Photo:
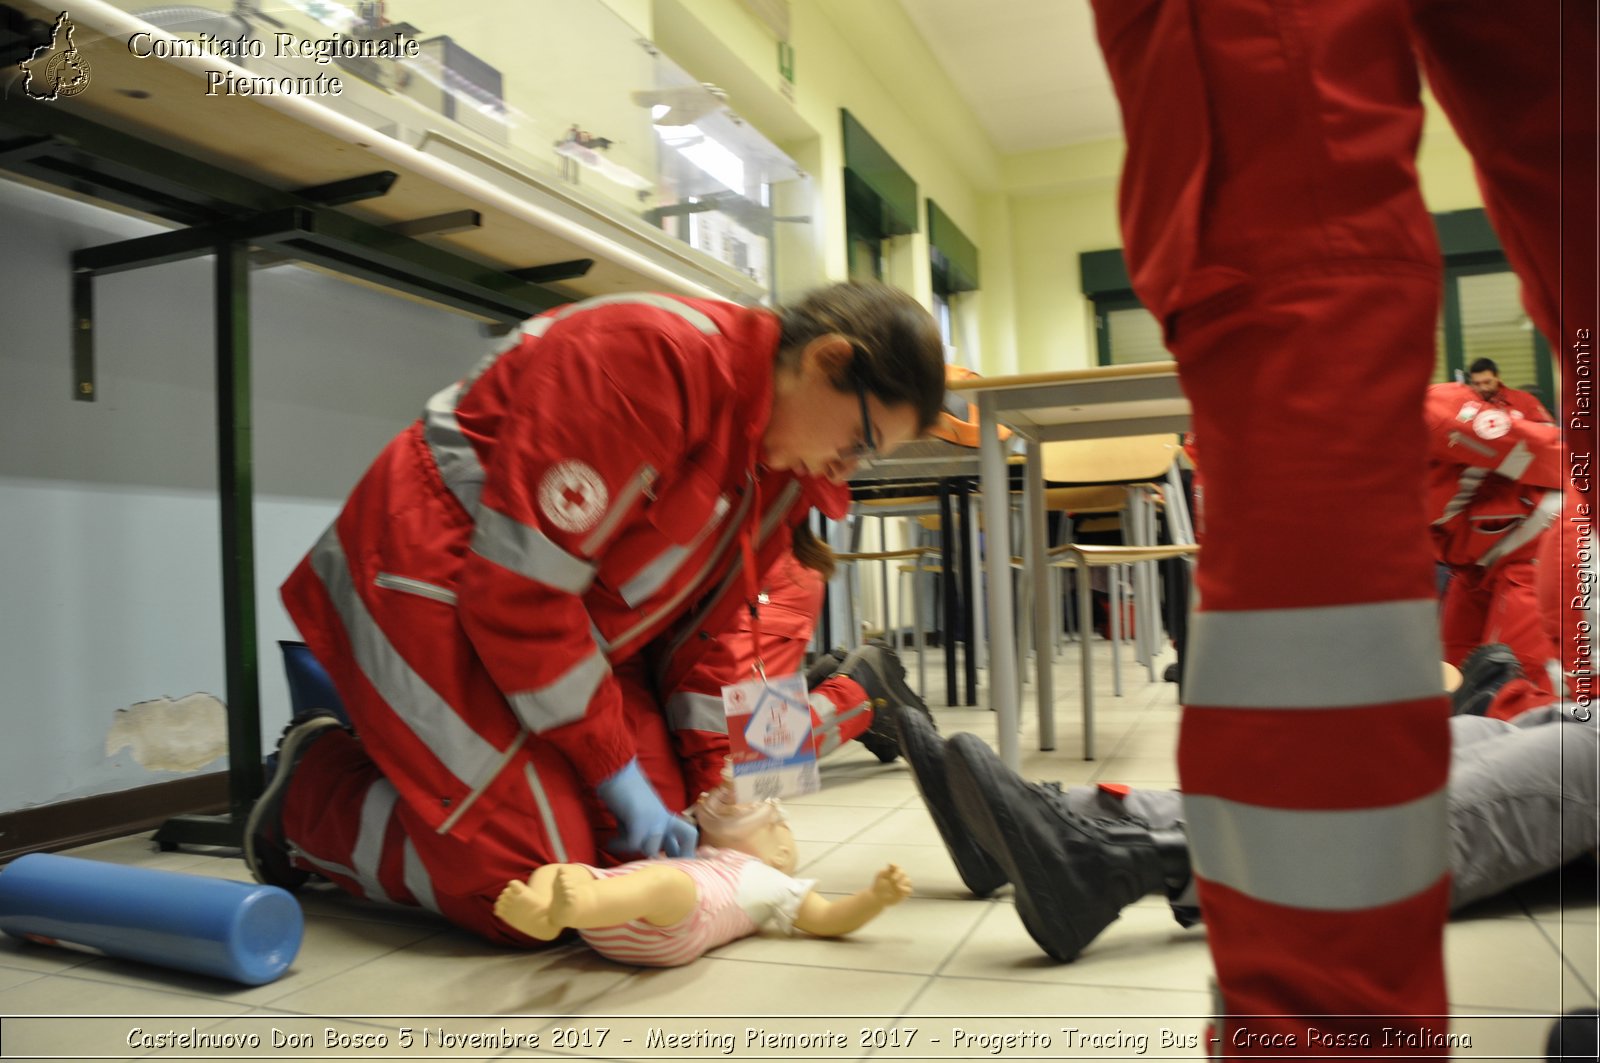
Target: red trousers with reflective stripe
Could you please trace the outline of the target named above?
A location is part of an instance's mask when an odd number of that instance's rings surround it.
[[[297,861],[297,865],[323,875],[357,897],[432,908],[455,924],[496,942],[536,948],[545,944],[513,930],[493,917],[493,902],[510,880],[527,878],[535,868],[558,859],[539,829],[540,811],[526,776],[532,759],[525,750],[494,784],[506,804],[468,842],[434,831],[402,800],[396,801],[382,822],[364,823],[362,814],[375,787],[391,787],[356,738],[337,728],[317,739],[297,766],[283,804],[284,837],[311,859]],[[406,844],[412,846],[417,867],[408,883]]]
[[[615,861],[599,847],[615,828],[610,814],[576,785],[564,761],[548,747],[523,750],[502,772],[493,786],[499,809],[467,842],[437,833],[399,798],[380,823],[368,822],[369,795],[390,786],[357,740],[344,731],[332,731],[317,740],[296,768],[285,797],[284,822],[286,838],[309,857],[299,865],[326,877],[357,897],[432,908],[456,924],[493,941],[531,947],[545,945],[514,930],[493,917],[493,902],[509,880],[524,880],[538,867],[551,862],[579,862],[603,866]],[[624,711],[636,739],[641,767],[666,802],[682,808],[699,793],[686,791],[681,780],[695,771],[672,745],[642,674],[642,662],[634,658],[617,671],[625,690]],[[775,621],[763,631],[766,662],[776,675],[799,670],[821,595],[819,580],[814,598],[803,591],[774,595],[775,615],[794,615],[793,623]],[[872,722],[864,691],[855,681],[838,676],[812,687],[812,723],[819,732],[831,721],[842,744],[859,735]],[[705,661],[709,669],[725,664],[728,677],[748,674],[753,646],[747,638],[736,634]],[[727,741],[708,734],[707,763],[722,761]],[[820,699],[835,706],[827,721],[821,720],[814,701]]]
[[[1441,609],[1441,626],[1446,660],[1458,665],[1477,647],[1486,643],[1503,643],[1516,655],[1525,677],[1505,684],[1496,695],[1486,714],[1506,721],[1528,710],[1543,707],[1557,700],[1546,669],[1557,654],[1554,636],[1539,605],[1539,574],[1531,555],[1543,545],[1535,541],[1524,551],[1531,556],[1496,563],[1486,569],[1479,566],[1455,566]]]
[[[1129,145],[1121,196],[1124,247],[1135,289],[1161,323],[1191,401],[1206,484],[1206,531],[1197,578],[1201,613],[1269,612],[1292,657],[1297,614],[1339,606],[1374,607],[1432,599],[1432,559],[1420,500],[1424,474],[1423,390],[1431,374],[1442,268],[1413,163],[1422,120],[1416,47],[1431,82],[1479,164],[1491,216],[1525,285],[1530,312],[1549,331],[1556,322],[1557,5],[1484,0],[1094,0],[1100,40],[1123,110]],[[1273,902],[1274,885],[1293,876],[1274,864],[1273,841],[1242,828],[1225,837],[1190,830],[1197,859],[1250,880],[1223,882],[1197,876],[1222,999],[1219,1049],[1230,1057],[1287,1051],[1267,1043],[1273,1035],[1294,1035],[1289,1054],[1431,1053],[1433,1047],[1376,1046],[1382,1025],[1423,1037],[1447,1025],[1441,936],[1449,896],[1446,875],[1387,902],[1309,907]],[[1240,813],[1224,823],[1292,825],[1309,852],[1335,823],[1379,824],[1368,841],[1400,864],[1412,842],[1393,823],[1422,836],[1443,830],[1449,738],[1443,697],[1350,698],[1286,685],[1280,705],[1187,705],[1179,748],[1181,786]],[[1196,666],[1227,680],[1259,668],[1259,647],[1233,646]],[[1375,1016],[1321,1025],[1348,1036],[1343,1044],[1307,1044],[1306,1013]],[[1358,640],[1360,620],[1318,629],[1320,640]],[[1351,898],[1373,893],[1350,881]]]

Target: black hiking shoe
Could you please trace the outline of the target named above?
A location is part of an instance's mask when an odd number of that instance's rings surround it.
[[[835,674],[849,654],[844,648],[838,647],[823,652],[805,671],[805,681],[808,691],[824,682]]]
[[[946,770],[946,741],[937,733],[930,718],[897,704],[886,710],[894,716],[901,750],[911,770],[915,784],[961,878],[971,892],[980,897],[988,895],[1007,881],[1005,872],[977,843],[958,812],[951,795]]]
[[[1498,692],[1507,682],[1525,675],[1514,653],[1504,644],[1492,643],[1479,646],[1469,654],[1460,667],[1462,678],[1461,683],[1451,697],[1453,715],[1484,715]]]
[[[854,651],[839,666],[837,673],[858,683],[866,693],[873,711],[873,719],[868,729],[856,738],[884,763],[892,762],[900,752],[894,715],[886,710],[890,705],[899,705],[921,714],[931,722],[931,715],[925,703],[905,682],[905,670],[897,654],[886,647],[868,644]]]
[[[293,866],[282,822],[283,803],[290,779],[303,756],[313,743],[330,729],[342,727],[337,716],[329,710],[314,710],[311,714],[292,720],[280,738],[276,754],[276,764],[267,786],[252,808],[244,827],[244,859],[256,882],[278,886],[291,892],[297,891],[311,877],[311,873]]]
[[[955,734],[946,747],[947,773],[955,805],[972,835],[1012,881],[1019,917],[1037,944],[1056,961],[1070,962],[1118,917],[1123,907],[1148,894],[1166,892],[1161,854],[1151,831],[1133,823],[1093,820],[1070,813],[1059,789],[1027,783],[1010,771],[984,742],[971,734]]]

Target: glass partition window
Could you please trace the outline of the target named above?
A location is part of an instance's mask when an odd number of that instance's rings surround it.
[[[811,249],[809,179],[787,156],[729,109],[724,91],[694,79],[599,0],[522,0],[505,4],[465,4],[450,0],[200,0],[180,5],[118,0],[119,7],[177,37],[256,41],[242,57],[225,57],[261,78],[337,75],[343,91],[315,96],[313,101],[519,194],[555,201],[570,218],[601,215],[671,249],[674,240],[693,248],[699,261],[745,302],[769,302],[784,283],[779,264],[810,259],[774,246],[789,238]],[[404,56],[359,57],[353,45],[363,42],[407,42]],[[350,43],[323,57],[279,46],[282,41]],[[774,202],[802,205],[779,221]]]

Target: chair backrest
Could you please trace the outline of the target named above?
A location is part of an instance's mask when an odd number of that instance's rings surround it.
[[[1119,485],[1076,487],[1051,487],[1044,490],[1046,510],[1071,512],[1076,514],[1105,513],[1119,513],[1126,509],[1128,504],[1126,487]]]
[[[1181,451],[1176,434],[1159,434],[1044,443],[1041,449],[1043,475],[1047,484],[1080,485],[1137,483],[1162,479]]]

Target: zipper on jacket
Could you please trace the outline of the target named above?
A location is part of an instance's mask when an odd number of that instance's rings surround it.
[[[411,578],[380,571],[375,577],[374,584],[379,587],[423,597],[455,606],[458,600],[456,592],[442,586]]]
[[[618,494],[605,517],[586,540],[581,545],[580,549],[585,556],[592,558],[611,536],[636,502],[642,497],[654,498],[651,490],[657,478],[657,469],[647,464],[642,466]]]

